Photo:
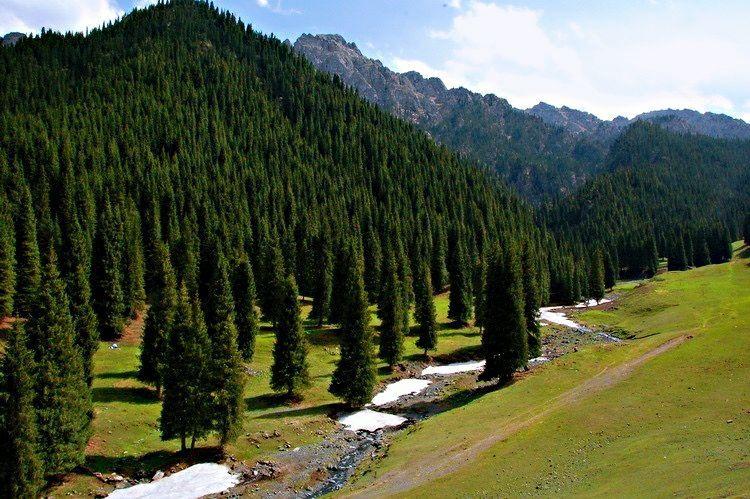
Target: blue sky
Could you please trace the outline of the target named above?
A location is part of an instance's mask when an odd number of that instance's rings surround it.
[[[357,44],[365,55],[381,59],[386,65],[397,71],[417,70],[428,76],[439,76],[450,86],[462,86],[484,93],[496,93],[522,109],[542,100],[557,105],[569,105],[608,118],[621,114],[630,117],[644,111],[669,107],[721,112],[750,121],[750,2],[743,0],[706,1],[700,0],[590,0],[214,0],[216,4],[231,11],[263,32],[294,40],[300,33],[338,33]],[[0,33],[13,30],[38,31],[43,25],[61,30],[80,30],[117,16],[151,0],[0,0]]]

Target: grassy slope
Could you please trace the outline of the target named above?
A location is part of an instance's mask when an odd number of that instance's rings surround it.
[[[399,493],[417,497],[466,496],[502,496],[527,494],[638,495],[721,495],[746,494],[750,491],[750,322],[750,267],[746,258],[727,264],[659,276],[656,280],[626,292],[614,311],[587,311],[578,315],[582,320],[625,328],[637,334],[638,339],[624,344],[588,348],[542,367],[538,373],[466,405],[423,422],[396,441],[385,458],[346,492]],[[604,376],[615,367],[683,334],[693,338],[643,363],[622,380],[600,390],[571,397],[565,392],[595,375]],[[436,464],[445,456],[458,454],[462,458],[443,468]]]
[[[152,390],[135,379],[139,363],[138,333],[125,337],[116,350],[109,350],[109,343],[102,343],[96,355],[93,393],[95,412],[94,433],[88,448],[88,467],[103,472],[121,471],[131,475],[141,470],[150,475],[157,469],[163,469],[183,458],[175,454],[179,447],[177,440],[161,442],[158,429],[158,419],[161,407]],[[287,442],[293,447],[320,440],[322,433],[332,430],[336,425],[328,418],[328,413],[336,409],[337,400],[326,391],[338,356],[338,342],[335,331],[327,329],[319,330],[307,323],[310,348],[308,357],[313,386],[305,392],[305,399],[301,404],[288,405],[274,396],[269,387],[274,334],[266,328],[258,337],[255,358],[248,366],[257,374],[249,377],[246,392],[247,412],[244,435],[228,448],[229,453],[248,462],[267,457]],[[445,358],[471,355],[479,342],[479,332],[472,328],[453,329],[447,319],[448,296],[441,295],[436,298],[438,321],[441,325],[438,350],[431,354]],[[88,494],[101,487],[101,483],[89,476],[73,475],[67,483],[55,489],[55,494]],[[405,359],[422,360],[422,354],[414,345],[416,337],[406,337],[405,342]],[[382,381],[391,376],[382,363],[378,372]],[[263,438],[263,431],[273,435],[274,429],[281,433],[281,437]],[[214,445],[215,441],[210,440],[199,445]],[[303,316],[307,315],[310,307],[303,307]],[[373,314],[373,324],[380,323]],[[211,459],[205,455],[196,460]]]

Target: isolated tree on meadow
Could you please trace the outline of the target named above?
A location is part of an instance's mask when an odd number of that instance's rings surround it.
[[[489,262],[485,287],[486,298],[485,315],[485,326],[481,342],[486,362],[485,368],[480,376],[481,380],[497,379],[500,384],[511,381],[514,371],[525,366],[528,360],[528,336],[524,314],[524,296],[522,272],[517,251],[513,245],[509,245],[495,251]]]
[[[285,268],[283,256],[280,248],[277,243],[273,242],[266,245],[263,257],[263,286],[260,287],[259,294],[260,305],[264,315],[270,320],[275,327],[278,318],[280,303],[282,299],[282,294],[285,277]]]
[[[467,324],[471,318],[472,308],[471,286],[469,265],[464,246],[459,240],[456,247],[454,259],[449,272],[450,287],[448,317],[458,323],[463,325]]]
[[[423,349],[426,357],[428,351],[437,349],[437,336],[436,313],[430,271],[429,267],[423,263],[416,275],[414,283],[415,293],[415,318],[417,323],[418,337],[416,344],[417,348]]]
[[[300,397],[302,389],[310,386],[309,369],[307,358],[307,344],[301,321],[297,287],[294,278],[290,275],[283,282],[281,292],[281,299],[277,310],[276,339],[273,349],[273,364],[271,370],[271,386],[274,391],[285,392],[290,397],[295,396]]]
[[[480,332],[483,330],[484,310],[484,282],[486,278],[486,271],[487,267],[486,260],[486,255],[483,255],[477,259],[474,265],[472,277],[472,283],[474,310],[474,325],[479,328]]]
[[[23,323],[17,321],[8,333],[4,356],[2,360],[2,371],[0,391],[0,454],[0,497],[31,499],[38,497],[43,481],[43,465],[40,459],[38,445],[37,415],[34,404],[36,395],[36,367],[33,354],[28,345],[29,341]],[[3,392],[7,396],[2,399]]]
[[[256,339],[259,329],[259,320],[255,305],[256,301],[256,288],[251,265],[247,258],[243,257],[236,262],[233,269],[232,282],[233,296],[235,307],[235,321],[238,333],[238,347],[244,360],[249,362],[254,355]]]
[[[186,286],[182,284],[178,299],[174,321],[169,334],[163,368],[164,395],[159,423],[162,439],[166,440],[179,437],[183,451],[187,448],[186,439],[190,437],[190,449],[194,448],[196,439],[205,437],[211,430],[211,410],[210,355],[211,345],[203,318],[202,312],[198,303],[191,304]]]
[[[163,243],[159,243],[156,248],[155,258],[160,262],[155,268],[154,279],[153,301],[146,317],[142,337],[140,349],[140,364],[138,377],[142,381],[153,384],[156,388],[157,396],[161,397],[162,379],[162,371],[165,360],[169,332],[172,328],[177,300],[176,280],[168,248]]]
[[[228,275],[226,262],[221,254],[215,253],[213,265],[213,274],[208,281],[208,298],[204,308],[209,337],[211,341],[210,382],[213,399],[212,411],[214,428],[219,437],[219,442],[223,446],[235,439],[242,430],[243,396],[245,381],[242,360],[238,346],[238,335],[234,319],[234,307]]]
[[[329,390],[334,395],[341,398],[351,407],[360,407],[370,402],[376,381],[375,368],[375,361],[373,357],[373,336],[370,324],[370,311],[364,286],[362,258],[354,243],[348,242],[341,262],[345,269],[346,278],[343,284],[343,296],[349,297],[342,309],[341,329],[339,333],[340,343],[340,357],[333,374]]]
[[[85,449],[90,433],[91,394],[86,382],[81,353],[76,344],[76,336],[63,283],[57,270],[56,254],[51,250],[43,270],[42,279],[45,284],[41,287],[36,309],[28,323],[29,337],[33,338],[37,370],[37,394],[36,403],[38,419],[39,449],[46,476],[64,473],[83,463]]]
[[[381,283],[383,287],[379,295],[378,314],[381,319],[379,342],[379,356],[391,367],[395,366],[401,359],[403,353],[404,325],[403,317],[404,313],[404,294],[398,277],[395,258],[390,251],[384,263]]]

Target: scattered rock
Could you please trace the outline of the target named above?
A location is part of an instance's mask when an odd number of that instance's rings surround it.
[[[151,481],[156,481],[162,479],[165,475],[163,471],[159,470],[153,475]]]

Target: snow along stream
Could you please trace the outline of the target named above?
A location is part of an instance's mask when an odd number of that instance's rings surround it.
[[[107,498],[122,499],[195,499],[210,494],[220,493],[238,484],[240,480],[239,476],[231,472],[226,466],[213,463],[201,463],[187,468],[171,475],[149,483],[135,485],[131,487],[115,490]]]

